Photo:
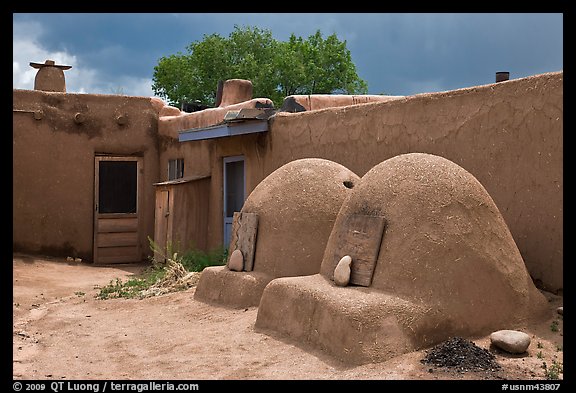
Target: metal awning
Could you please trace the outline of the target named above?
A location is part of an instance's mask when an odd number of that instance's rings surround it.
[[[236,122],[230,123],[226,123],[209,127],[186,130],[179,133],[179,142],[203,140],[208,139],[255,133],[264,132],[268,131],[268,120],[253,120],[251,121]]]
[[[179,142],[203,140],[208,139],[247,134],[264,132],[268,131],[268,118],[276,112],[270,108],[244,108],[238,111],[229,111],[225,116],[223,123],[207,127],[189,129],[179,132]]]

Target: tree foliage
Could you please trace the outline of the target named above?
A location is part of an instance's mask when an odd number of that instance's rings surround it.
[[[285,96],[296,94],[330,94],[334,93],[355,94],[366,94],[368,85],[358,75],[345,41],[340,41],[335,34],[324,38],[319,30],[305,40],[292,34],[288,41],[278,41],[273,38],[271,31],[254,27],[241,28],[235,25],[233,32],[226,38],[218,34],[204,35],[203,40],[193,42],[186,48],[186,52],[160,58],[154,69],[152,89],[156,95],[168,100],[171,105],[180,106],[181,103],[199,101],[210,106],[214,105],[218,81],[230,79],[247,79],[253,82],[254,97],[266,97],[272,99],[276,105],[280,105]]]

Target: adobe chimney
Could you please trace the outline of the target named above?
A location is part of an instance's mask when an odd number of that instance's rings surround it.
[[[72,68],[71,66],[60,65],[56,65],[54,60],[47,59],[44,64],[38,63],[30,62],[31,67],[38,69],[35,79],[34,90],[37,90],[53,92],[66,92],[66,87],[64,73],[63,71]]]
[[[502,71],[500,72],[496,72],[496,83],[509,80],[509,72],[506,72]]]

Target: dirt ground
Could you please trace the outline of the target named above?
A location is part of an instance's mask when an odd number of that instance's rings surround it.
[[[562,297],[546,293],[550,306],[550,318],[522,329],[533,337],[528,352],[522,355],[510,355],[491,347],[488,336],[472,340],[477,346],[491,350],[502,369],[495,372],[460,372],[434,368],[420,362],[427,353],[423,350],[406,354],[382,363],[352,366],[339,363],[320,351],[281,337],[273,337],[253,330],[258,308],[232,309],[197,302],[193,297],[194,289],[143,299],[97,299],[98,288],[117,278],[125,279],[141,271],[145,265],[126,265],[101,267],[58,259],[13,255],[13,379],[70,380],[87,379],[120,380],[284,379],[289,380],[345,379],[412,380],[485,380],[520,380],[547,379],[543,364],[563,363],[563,320],[555,311],[564,302]],[[553,321],[557,321],[558,330],[552,328]]]

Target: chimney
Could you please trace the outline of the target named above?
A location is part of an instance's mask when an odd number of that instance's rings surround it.
[[[66,87],[64,73],[63,71],[72,68],[71,66],[60,65],[56,65],[54,60],[47,59],[44,64],[31,62],[29,63],[31,67],[38,69],[35,79],[34,90],[37,90],[53,92],[66,92]]]
[[[217,90],[215,102],[215,107],[219,107],[222,101],[222,97],[223,91],[224,81],[222,80],[220,80],[218,81]]]
[[[496,72],[496,83],[509,80],[509,72],[502,71],[500,72]]]
[[[251,100],[253,92],[253,86],[251,80],[235,79],[230,79],[223,82],[221,91],[221,97],[218,101],[219,101],[218,107],[224,107],[235,104]],[[219,97],[220,94],[216,93]]]

